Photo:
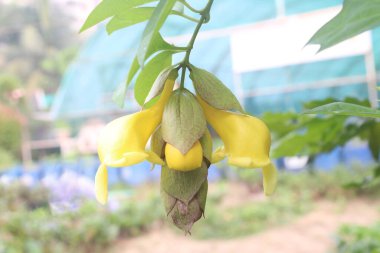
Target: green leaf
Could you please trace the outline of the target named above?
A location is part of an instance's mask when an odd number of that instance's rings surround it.
[[[345,97],[343,101],[338,101],[337,99],[333,98],[328,98],[317,100],[315,100],[309,101],[303,104],[303,109],[308,110],[324,105],[329,104],[336,102],[344,102],[348,103],[353,104],[370,107],[370,103],[368,99],[364,100],[360,100],[354,97]]]
[[[114,16],[112,18],[108,23],[106,27],[107,32],[110,34],[115,31],[124,28],[143,22],[149,19],[153,13],[154,9],[153,7],[143,7],[139,8],[135,8],[127,9],[121,12],[121,13]]]
[[[282,138],[287,134],[295,130],[304,124],[312,119],[312,116],[308,115],[300,115],[294,112],[275,113],[269,112],[263,113],[262,119],[270,129],[272,136],[276,139]]]
[[[190,78],[192,79],[196,91],[199,96],[209,104],[214,107],[218,109],[225,110],[235,110],[244,113],[244,111],[240,104],[238,100],[230,90],[215,76],[211,73],[205,70],[194,67],[196,66],[191,66]]]
[[[166,68],[172,64],[172,53],[164,51],[155,56],[152,60],[148,62],[146,66],[142,70],[136,80],[134,91],[136,101],[141,105],[143,105],[149,93],[154,82],[162,70]]]
[[[337,102],[333,103],[314,108],[315,109],[308,110],[303,113],[308,114],[330,114],[337,115],[354,116],[363,117],[376,118],[380,118],[380,111],[372,108],[367,107],[349,103],[340,102]]]
[[[112,18],[108,23],[106,27],[108,34],[110,34],[118,30],[137,24],[143,22],[147,20],[151,17],[153,12],[155,8],[153,7],[142,7],[138,8],[133,8],[124,10],[118,14],[112,17]],[[189,19],[191,18],[182,13],[184,12],[180,12],[176,10],[172,10],[170,14],[181,16]]]
[[[345,143],[350,139],[357,134],[357,128],[354,128],[353,131],[349,131],[348,126],[346,126],[346,117],[332,117],[327,119],[315,118],[302,125],[297,129],[289,133],[274,143],[272,147],[272,157],[277,158],[286,156],[305,155],[313,155],[319,153],[328,152],[336,147]]]
[[[140,66],[138,62],[137,57],[135,57],[133,61],[129,70],[126,83],[127,85],[128,86],[131,82],[139,70],[140,68]]]
[[[148,58],[155,53],[161,51],[169,51],[173,53],[177,53],[182,51],[178,48],[166,42],[163,38],[159,32],[154,39],[155,43],[151,45],[147,53],[147,58]],[[133,79],[133,78],[136,74],[140,68],[139,61],[138,63],[137,55],[134,59],[128,75],[127,81],[128,85]]]
[[[355,36],[361,33],[374,28],[380,25],[380,0],[345,0],[341,11],[335,17],[322,27],[313,35],[308,44],[320,44],[320,51],[335,45],[345,40]]]
[[[144,66],[144,62],[148,57],[148,53],[153,44],[157,43],[156,38],[157,40],[157,34],[172,10],[177,0],[160,0],[151,17],[143,33],[142,40],[139,47],[137,54],[137,58],[140,66]]]
[[[127,91],[127,85],[126,85],[123,83],[121,83],[117,88],[113,94],[112,99],[120,108],[122,108],[124,107],[125,99]]]
[[[197,141],[203,136],[207,128],[206,120],[202,108],[193,94],[185,89],[179,89],[174,91],[165,107],[165,108],[161,125],[163,139],[178,149],[182,154],[186,154],[194,144]]]
[[[207,164],[203,163],[201,168],[194,170],[186,172],[178,171],[170,169],[165,166],[162,166],[161,175],[161,186],[164,191],[175,198],[180,200],[186,204],[188,204],[191,200],[197,193],[200,189],[202,185],[207,178],[208,172]]]
[[[121,84],[117,91],[115,92],[118,94],[113,96],[114,100],[119,106],[123,107],[128,86],[130,85],[133,79],[137,73],[140,69],[140,65],[139,64],[136,56],[133,61],[128,74],[126,83],[125,84]],[[156,36],[158,37],[155,40],[156,43],[151,45],[151,46],[148,53],[148,58],[152,55],[157,52],[163,51],[167,51],[171,54],[175,54],[176,53],[181,52],[182,49],[176,47],[168,43],[162,38],[161,34],[158,33]]]
[[[115,15],[122,12],[124,10],[143,5],[151,2],[158,1],[156,0],[103,0],[103,1],[99,3],[89,15],[80,30],[80,32],[82,32],[104,20]]]
[[[357,120],[350,120],[350,116],[336,116],[333,114],[322,117],[317,117],[310,115],[302,114],[300,115],[294,112],[288,112],[286,113],[267,113],[263,115],[263,119],[271,131],[273,141],[272,150],[272,157],[277,158],[287,156],[304,155],[313,156],[320,153],[328,152],[339,146],[342,146],[354,138],[358,137],[366,141],[371,140],[377,140],[378,138],[371,136],[371,131],[376,123],[375,119]],[[304,108],[308,108],[322,105],[331,101],[331,99],[317,100],[308,102],[303,105]],[[351,98],[346,98],[343,100],[358,105],[368,105],[368,101],[363,101]],[[372,143],[373,147],[376,154],[377,144]]]
[[[373,157],[375,161],[379,161],[380,147],[380,123],[376,122],[374,122],[369,131],[368,145],[370,149],[372,156]]]
[[[153,99],[160,95],[163,89],[167,79],[169,78],[173,80],[177,79],[178,75],[178,69],[176,69],[176,66],[170,66],[162,71],[158,76],[153,85],[145,101],[144,105],[149,102]]]

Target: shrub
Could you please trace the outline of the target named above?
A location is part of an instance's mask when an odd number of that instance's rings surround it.
[[[84,201],[82,206],[75,210],[57,213],[52,211],[49,206],[49,193],[42,187],[28,188],[21,185],[13,185],[5,187],[0,186],[0,231],[0,253],[25,252],[36,252],[40,253],[49,252],[104,252],[104,249],[121,236],[135,236],[145,231],[155,221],[164,216],[159,207],[159,194],[150,194],[142,200],[132,198],[120,200],[121,206],[113,210],[99,205],[94,200]],[[135,198],[140,198],[136,194]]]
[[[339,253],[361,253],[365,252],[376,253],[380,253],[380,222],[370,227],[359,226],[353,225],[345,225],[340,228],[338,235],[337,245],[336,252]]]
[[[5,158],[5,160],[0,159],[0,167],[9,166],[9,163],[13,163],[14,159],[20,157],[21,139],[21,133],[22,135],[21,125],[18,119],[14,118],[7,114],[2,113],[1,108],[0,109],[0,158]]]

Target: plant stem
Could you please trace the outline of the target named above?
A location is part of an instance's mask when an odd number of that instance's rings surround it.
[[[198,10],[194,8],[185,0],[180,0],[180,2],[190,10],[193,12],[197,13],[201,13],[202,10]]]
[[[201,15],[201,17],[195,29],[193,34],[187,47],[186,53],[184,58],[180,65],[182,69],[182,73],[180,87],[182,90],[184,87],[184,83],[185,79],[186,71],[190,64],[189,60],[192,49],[193,49],[196,38],[203,24],[208,22],[210,18],[210,11],[214,0],[209,0],[205,8],[199,12]]]
[[[173,12],[174,15],[180,16],[190,21],[197,23],[200,21],[196,19],[185,14],[183,14],[179,12]]]

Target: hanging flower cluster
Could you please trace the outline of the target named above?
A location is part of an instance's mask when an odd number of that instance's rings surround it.
[[[245,113],[234,95],[213,75],[204,70],[189,65],[190,74],[195,90],[195,95],[183,87],[173,90],[175,82],[178,76],[178,68],[172,67],[165,70],[161,73],[154,84],[145,107],[142,111],[129,115],[121,117],[109,123],[102,132],[98,141],[98,151],[101,164],[97,172],[95,180],[96,196],[98,201],[103,204],[107,203],[108,189],[107,166],[114,167],[126,167],[146,160],[154,164],[162,165],[161,176],[161,194],[168,216],[175,225],[188,233],[193,225],[204,214],[208,187],[207,177],[209,165],[227,158],[229,165],[245,168],[262,168],[264,193],[268,195],[273,193],[276,185],[277,173],[269,158],[271,138],[267,126],[260,120]],[[223,142],[224,146],[217,148],[212,155],[212,141],[208,126],[213,129]],[[147,149],[147,144],[150,139],[150,149]]]

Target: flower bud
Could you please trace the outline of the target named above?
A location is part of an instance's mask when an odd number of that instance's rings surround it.
[[[185,155],[204,134],[207,129],[207,126],[204,114],[200,105],[196,98],[192,93],[185,89],[181,89],[173,92],[168,101],[164,109],[161,126],[162,136],[166,143],[169,143],[177,149],[184,155]]]
[[[188,171],[179,171],[170,169],[166,166],[162,166],[161,177],[161,194],[166,212],[171,222],[186,233],[189,233],[193,224],[201,218],[205,210],[205,207],[207,195],[208,184],[207,180],[208,168],[207,164],[203,162],[202,166],[196,170]]]
[[[207,196],[208,186],[207,179],[201,187],[194,197],[192,198],[188,204],[187,204],[180,200],[176,199],[168,194],[164,191],[161,192],[163,198],[166,199],[164,202],[166,204],[165,208],[169,218],[173,223],[175,225],[186,233],[190,233],[190,231],[194,223],[200,219],[204,214]]]

